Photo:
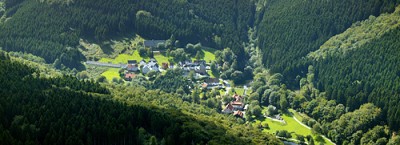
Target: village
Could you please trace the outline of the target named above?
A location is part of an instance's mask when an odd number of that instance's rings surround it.
[[[185,76],[192,74],[195,80],[191,80],[196,87],[200,88],[205,91],[218,90],[221,92],[221,96],[231,96],[231,101],[226,101],[222,104],[220,112],[224,114],[231,114],[236,117],[244,119],[245,113],[249,105],[244,103],[245,101],[247,86],[245,91],[240,94],[232,91],[231,85],[229,80],[224,80],[210,75],[210,67],[211,63],[205,60],[201,59],[194,59],[196,60],[189,59],[173,63],[165,60],[161,62],[154,57],[150,57],[152,58],[138,60],[133,58],[126,61],[125,64],[117,64],[97,62],[87,62],[87,64],[97,65],[116,68],[119,68],[119,76],[124,80],[128,82],[133,80],[137,75],[147,76],[151,73],[161,74],[166,71],[170,69],[179,69],[183,70]],[[161,44],[165,43],[165,40],[145,40],[143,44],[145,48],[154,49]],[[159,51],[151,51],[153,52],[160,53]]]

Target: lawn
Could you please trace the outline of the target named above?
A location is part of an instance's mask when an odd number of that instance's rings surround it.
[[[210,48],[206,48],[202,50],[204,54],[204,56],[203,60],[207,61],[205,62],[208,63],[209,63],[215,60],[215,55],[214,52],[216,51]],[[195,60],[197,60],[193,57],[190,59]]]
[[[244,88],[237,88],[239,87],[235,88],[234,89],[238,95],[243,95],[244,93]]]
[[[119,68],[111,68],[109,69],[101,74],[101,75],[106,77],[109,82],[111,82],[113,78],[120,78],[119,73]]]
[[[207,70],[208,75],[212,78],[216,78],[216,77],[212,72],[211,70]]]
[[[123,63],[121,64],[126,64],[128,60],[137,60],[138,62],[142,60],[144,58],[140,56],[138,51],[135,50],[132,55],[125,54],[121,54],[116,57],[115,59],[109,58],[103,58],[98,61],[101,62],[108,63],[110,62],[114,64],[118,64]],[[150,60],[148,59],[150,58],[145,58],[146,61]]]
[[[296,121],[290,114],[285,114],[281,117],[286,121],[286,124],[284,124],[280,122],[274,121],[270,119],[257,120],[256,123],[265,122],[267,122],[270,128],[271,129],[264,129],[263,132],[267,132],[271,134],[277,133],[275,132],[278,130],[286,130],[292,133],[292,138],[296,139],[296,134],[299,134],[304,136],[311,135],[315,138],[315,135],[312,134],[311,130],[303,126],[297,122]],[[329,145],[333,145],[330,142],[324,139],[325,140],[325,144]],[[314,140],[316,144],[318,144],[320,143],[315,140]],[[264,108],[264,112],[265,110],[267,108]],[[301,119],[296,116],[296,118]]]
[[[169,64],[169,59],[171,58],[172,60],[172,57],[168,57],[163,54],[159,53],[154,53],[154,57],[157,61],[160,66],[162,65],[162,63],[168,62]]]

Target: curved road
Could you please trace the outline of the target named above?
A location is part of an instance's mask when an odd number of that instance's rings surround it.
[[[300,121],[294,116],[293,115],[294,120],[303,126],[311,130],[312,129],[308,126],[304,124]],[[333,142],[328,138],[324,135],[321,135],[322,137],[330,142],[335,145],[337,145]]]

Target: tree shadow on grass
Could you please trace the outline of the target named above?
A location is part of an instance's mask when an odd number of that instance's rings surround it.
[[[114,52],[114,48],[113,50],[112,45],[115,43],[111,41],[106,41],[108,42],[104,42],[100,44],[100,48],[102,49],[103,53],[108,54],[106,55],[110,55]]]

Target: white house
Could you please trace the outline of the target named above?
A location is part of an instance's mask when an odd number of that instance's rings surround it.
[[[141,70],[143,74],[147,74],[151,69],[150,66],[146,65],[144,65],[141,69]]]
[[[146,74],[150,71],[154,71],[158,72],[159,71],[159,67],[158,64],[153,61],[150,61],[150,62],[144,65],[141,70],[143,74]]]

